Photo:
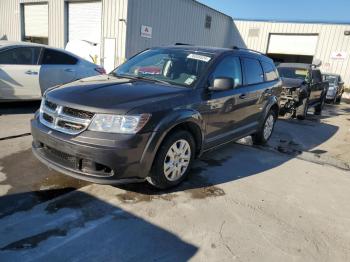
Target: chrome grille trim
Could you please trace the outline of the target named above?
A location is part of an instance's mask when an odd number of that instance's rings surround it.
[[[46,126],[54,130],[56,130],[60,132],[72,135],[76,135],[86,130],[91,122],[92,119],[86,119],[70,116],[62,112],[64,108],[69,108],[71,107],[66,107],[56,104],[55,103],[56,107],[54,111],[50,108],[46,106],[45,100],[43,97],[41,104],[39,118],[41,123]],[[61,127],[57,124],[61,121],[65,121],[74,124],[83,126],[83,128],[76,130]],[[45,114],[49,116],[53,119],[52,123],[48,122],[43,116]]]

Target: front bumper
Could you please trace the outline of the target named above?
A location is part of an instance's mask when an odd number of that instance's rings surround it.
[[[145,160],[153,159],[153,155],[149,156],[147,148],[154,133],[138,134],[134,135],[114,134],[86,131],[76,136],[68,135],[51,129],[41,124],[39,120],[36,118],[31,121],[31,130],[33,139],[32,149],[35,156],[42,162],[51,168],[61,173],[80,179],[96,183],[107,184],[113,184],[143,181],[148,174],[150,166]]]

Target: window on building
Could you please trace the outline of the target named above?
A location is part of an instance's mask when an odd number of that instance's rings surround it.
[[[22,30],[23,35],[22,40],[27,42],[31,42],[43,44],[48,44],[48,4],[24,4],[22,9],[23,13],[22,15],[24,29]]]
[[[76,58],[62,52],[50,49],[45,49],[43,57],[42,64],[47,65],[53,65],[57,64],[58,65],[72,65],[76,64],[78,60]]]
[[[265,81],[273,81],[278,79],[278,74],[277,70],[273,65],[266,62],[262,62],[262,64],[264,72],[265,77]]]
[[[205,22],[205,28],[210,29],[211,28],[212,18],[210,15],[206,15]]]
[[[244,63],[244,70],[245,74],[246,82],[247,85],[256,84],[264,82],[264,76],[262,68],[259,61],[255,59],[247,58],[245,58],[243,59]]]
[[[33,47],[18,47],[20,48],[15,48],[1,52],[0,53],[0,64],[15,65],[36,65],[38,62],[39,57],[41,48]]]
[[[233,82],[236,87],[242,85],[242,72],[241,67],[240,60],[238,57],[234,56],[229,56],[225,58],[217,65],[217,66],[212,74],[210,81],[211,80],[215,79],[213,78],[218,78],[223,77],[232,78]]]

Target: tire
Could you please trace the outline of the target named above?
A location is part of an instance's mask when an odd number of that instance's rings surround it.
[[[277,120],[277,116],[275,112],[273,111],[271,109],[265,118],[262,126],[258,132],[253,135],[252,136],[253,144],[258,145],[263,145],[267,143],[271,136],[272,135],[276,120]]]
[[[320,103],[320,104],[315,107],[315,115],[321,115],[322,113],[323,107],[324,109],[325,101],[325,97],[320,98],[322,99]]]
[[[168,136],[159,148],[154,161],[151,172],[147,180],[150,184],[159,189],[165,189],[173,187],[177,185],[183,181],[187,176],[194,158],[195,152],[195,142],[193,136],[189,132],[182,130],[177,131]],[[182,153],[173,151],[177,149],[181,151],[181,145],[184,148]],[[174,166],[174,162],[176,163]]]
[[[302,103],[303,104],[298,107],[297,108],[295,114],[296,118],[300,120],[304,120],[306,118],[309,106],[309,100],[308,98],[304,98],[302,102]]]
[[[342,97],[343,93],[341,93],[337,98],[335,102],[336,104],[340,104]]]

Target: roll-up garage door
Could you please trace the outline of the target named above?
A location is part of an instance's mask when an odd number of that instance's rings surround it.
[[[69,41],[76,40],[85,40],[94,43],[100,44],[101,38],[101,18],[102,6],[101,1],[97,2],[84,2],[68,3],[68,26],[69,30],[68,34]]]
[[[311,56],[315,55],[318,39],[318,35],[293,35],[275,34],[271,34],[270,37],[268,49],[268,54],[277,54],[300,55]]]
[[[48,5],[46,4],[25,4],[24,7],[24,33],[26,37],[38,37],[47,38],[48,36]]]

